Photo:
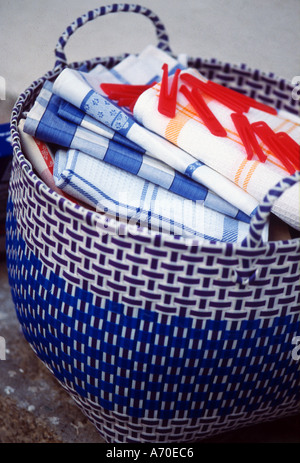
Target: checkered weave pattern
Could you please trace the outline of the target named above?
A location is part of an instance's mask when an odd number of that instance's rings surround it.
[[[12,114],[12,134],[14,153],[7,211],[7,260],[9,279],[17,315],[25,336],[32,348],[95,426],[107,442],[160,442],[165,443],[191,442],[243,426],[297,413],[300,399],[300,363],[292,357],[293,339],[300,334],[299,239],[259,244],[259,231],[265,210],[261,209],[250,242],[241,244],[189,241],[142,230],[116,222],[72,203],[49,189],[33,172],[21,150],[17,126],[22,113],[31,107],[45,80],[53,80],[62,68],[58,66],[20,95]],[[289,86],[281,81],[244,68],[198,59],[194,61],[200,72],[206,71],[210,79],[236,87],[253,97],[256,87],[261,98],[274,98],[273,103],[295,112],[297,106],[289,98]],[[101,61],[107,66],[115,62],[114,57]],[[243,278],[245,269],[251,273],[251,278]]]

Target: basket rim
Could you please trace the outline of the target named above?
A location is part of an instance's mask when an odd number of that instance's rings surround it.
[[[106,64],[113,60],[114,64],[129,55],[126,53],[112,57],[97,57],[90,60],[72,62],[66,65],[61,64],[48,71],[42,76],[30,84],[17,98],[11,113],[10,126],[12,140],[13,158],[16,157],[22,170],[26,176],[28,182],[32,184],[39,194],[43,195],[45,199],[50,201],[63,212],[79,215],[80,219],[92,225],[101,225],[108,230],[110,226],[118,233],[122,235],[138,237],[142,240],[151,242],[159,240],[160,243],[168,243],[188,249],[192,247],[203,248],[210,246],[223,251],[233,247],[237,249],[246,250],[247,248],[239,243],[231,243],[191,237],[177,236],[124,222],[120,222],[112,217],[107,218],[107,216],[98,211],[89,209],[88,205],[80,205],[61,195],[47,186],[44,182],[34,171],[31,164],[22,151],[21,142],[18,129],[18,124],[23,114],[22,110],[24,106],[30,99],[35,92],[39,91],[45,81],[55,79],[65,67],[76,69],[83,65],[91,68],[99,64]],[[230,64],[231,68],[253,74],[259,72],[260,77],[283,83],[293,89],[290,80],[276,75],[272,72],[267,72],[252,68],[244,63],[228,63],[214,58],[191,57],[186,54],[186,59],[188,63],[196,62],[196,60],[201,60],[201,63],[219,66],[224,66]],[[284,248],[290,247],[292,243],[300,249],[300,237],[287,240],[271,241],[264,242],[259,247],[260,251],[265,251],[269,249],[271,243]],[[254,251],[256,249],[251,247],[250,249]]]

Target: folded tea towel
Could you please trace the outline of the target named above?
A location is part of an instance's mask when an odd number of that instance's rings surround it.
[[[24,131],[34,137],[45,142],[52,143],[67,148],[74,148],[119,167],[178,194],[186,198],[202,202],[208,207],[246,222],[250,222],[250,217],[202,185],[179,173],[160,161],[149,156],[137,145],[110,128],[100,123],[52,93],[52,83],[46,81],[32,109],[27,115]]]
[[[139,55],[130,55],[115,66],[111,71],[119,80],[121,82],[132,84],[150,84],[161,79],[162,65],[167,64],[171,75],[178,69],[184,69],[184,67],[173,57],[162,50],[149,44]]]
[[[109,100],[93,90],[78,71],[70,69],[64,69],[54,82],[53,91],[56,95],[80,109],[90,116],[99,121],[143,148],[148,155],[161,161],[210,189],[225,200],[249,216],[253,215],[258,204],[257,200],[225,177],[207,166],[189,154],[160,136],[147,129],[138,123],[128,114]]]
[[[182,146],[198,159],[203,160],[211,166],[217,169],[242,188],[248,191],[260,202],[266,191],[275,184],[278,179],[288,174],[278,160],[264,147],[265,152],[268,158],[266,165],[270,173],[266,174],[257,161],[245,161],[245,151],[231,119],[228,119],[228,110],[222,105],[205,97],[209,105],[228,129],[228,141],[241,150],[242,160],[238,161],[235,166],[228,162],[227,155],[235,153],[230,146],[222,145],[222,140],[212,140],[209,133],[209,139],[205,136],[206,130],[202,125],[201,139],[203,143],[192,132],[191,123],[186,124],[186,120],[195,119],[198,123],[200,122],[193,108],[187,101],[184,96],[179,94],[176,118],[171,120],[155,112],[154,119],[152,110],[146,97],[147,93],[152,94],[151,90],[144,93],[133,110],[137,119],[145,125],[178,146]],[[164,62],[168,64],[171,76],[179,65],[174,58],[170,58],[167,53],[150,46],[136,58],[130,57],[126,58],[116,66],[117,70],[114,74],[119,80],[124,79],[124,83],[141,83],[141,76],[147,76],[147,82],[159,81],[161,74],[159,70]],[[275,132],[286,131],[299,144],[300,137],[299,132],[299,118],[281,110],[274,116],[252,109],[246,114],[250,121],[265,120]],[[300,229],[298,185],[294,185],[273,207],[273,212],[294,227]],[[94,81],[94,89],[99,88],[99,81],[104,82],[100,73]],[[159,83],[156,87],[155,99],[155,109],[157,109],[157,100],[160,86]],[[189,72],[205,80],[196,70],[189,70]],[[144,101],[141,112],[139,112],[141,101]],[[215,156],[215,148],[220,156]],[[107,74],[106,79],[110,80]],[[210,152],[213,147],[213,154]]]
[[[121,135],[117,132],[106,126],[100,122],[84,113],[84,112],[67,102],[57,97],[53,100],[59,102],[57,109],[57,115],[62,118],[86,129],[96,133],[106,138],[127,146],[141,153],[146,152],[140,146],[132,142],[127,138]]]
[[[263,145],[262,149],[268,157],[265,163],[255,160],[247,160],[246,151],[231,119],[232,110],[212,98],[206,100],[208,106],[227,132],[227,137],[218,137],[211,134],[210,130],[206,127],[182,92],[178,91],[176,116],[171,119],[158,111],[158,104],[160,89],[160,83],[141,94],[134,107],[134,116],[138,122],[150,130],[165,138],[206,165],[223,175],[259,201],[261,201],[264,196],[281,178],[290,175],[280,162]],[[300,120],[296,122],[279,111],[277,115],[269,114],[258,109],[250,108],[246,115],[250,123],[264,121],[276,132],[287,132],[299,145],[300,141]],[[294,185],[275,204],[273,212],[296,229],[300,229],[300,204],[299,185]],[[183,71],[181,76],[187,73],[197,74],[195,70]],[[202,76],[198,74],[198,78],[203,80]]]
[[[206,239],[215,241],[240,242],[247,234],[249,230],[249,224],[228,217],[203,206],[198,202],[187,200],[156,185],[76,150],[58,150],[55,156],[54,177],[57,186],[70,195],[95,207],[97,211],[104,213],[109,217],[125,220],[130,224],[137,225],[156,231],[165,232],[192,239]],[[264,241],[267,235],[267,226],[264,232]]]
[[[42,141],[36,139],[30,135],[24,132],[24,128],[25,120],[21,119],[18,126],[22,148],[23,152],[25,153],[27,158],[32,165],[34,170],[45,183],[47,186],[60,194],[65,195],[55,184],[53,177],[54,153],[48,145]]]
[[[129,55],[118,63],[113,68],[109,69],[100,64],[88,72],[82,72],[82,76],[86,81],[94,90],[101,93],[100,83],[119,83],[135,85],[148,85],[161,79],[162,65],[166,63],[171,73],[175,72],[176,69],[184,69],[184,66],[176,59],[162,50],[152,45],[148,45],[139,55]]]
[[[25,119],[21,119],[18,125],[22,150],[28,160],[31,164],[34,171],[39,177],[49,188],[68,199],[72,202],[79,203],[79,201],[74,199],[74,197],[68,195],[56,186],[53,176],[55,150],[48,144],[24,132]]]

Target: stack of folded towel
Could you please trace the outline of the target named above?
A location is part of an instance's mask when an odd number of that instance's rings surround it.
[[[186,69],[176,60],[157,48],[150,46],[138,56],[129,56],[111,70],[99,65],[89,72],[65,68],[53,83],[46,81],[32,108],[20,123],[20,132],[23,149],[41,177],[49,186],[64,195],[111,217],[153,230],[190,238],[232,242],[241,242],[248,232],[250,220],[263,196],[281,178],[289,174],[287,168],[270,153],[268,147],[261,146],[267,161],[247,159],[247,153],[231,117],[232,110],[213,98],[206,98],[206,103],[226,131],[225,136],[216,136],[212,134],[183,92],[176,92],[176,113],[171,117],[158,110],[161,87],[162,67],[167,65],[170,84],[177,74],[184,84],[186,75],[205,81],[197,71]],[[269,113],[257,108],[250,108],[246,115],[250,123],[264,121],[274,132],[286,130],[297,144],[300,140],[300,122],[283,113]],[[292,187],[277,203],[273,213],[299,231],[299,195],[295,193]],[[138,86],[140,90],[132,104],[123,106],[107,95],[105,84],[124,84],[132,90]],[[36,153],[43,160],[36,163],[30,144],[38,149]],[[267,227],[262,239],[267,240]],[[39,143],[45,144],[41,151]]]

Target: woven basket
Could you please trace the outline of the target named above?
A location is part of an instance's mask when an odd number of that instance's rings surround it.
[[[241,244],[190,241],[118,224],[112,219],[108,224],[101,215],[76,205],[52,191],[37,177],[22,152],[17,127],[21,114],[32,106],[45,80],[54,80],[67,64],[64,48],[69,38],[78,27],[99,16],[120,11],[141,13],[154,23],[160,48],[172,54],[166,32],[158,17],[142,6],[117,4],[90,11],[70,25],[57,43],[55,67],[19,96],[12,113],[11,126],[14,152],[7,213],[7,261],[10,284],[17,314],[26,339],[33,349],[96,427],[103,438],[109,443],[150,442],[165,443],[194,442],[228,430],[297,413],[300,399],[300,362],[293,354],[296,337],[300,335],[299,258],[300,242],[298,238],[261,244],[260,236],[275,200],[287,188],[300,179],[299,172],[281,181],[265,198],[251,224],[249,237]],[[285,80],[240,66],[209,60],[188,58],[188,64],[216,82],[230,86],[259,100],[297,114],[299,110],[299,101],[291,100],[292,87]],[[90,68],[100,63],[110,68],[127,55],[101,58],[68,65],[76,69],[83,64]]]

